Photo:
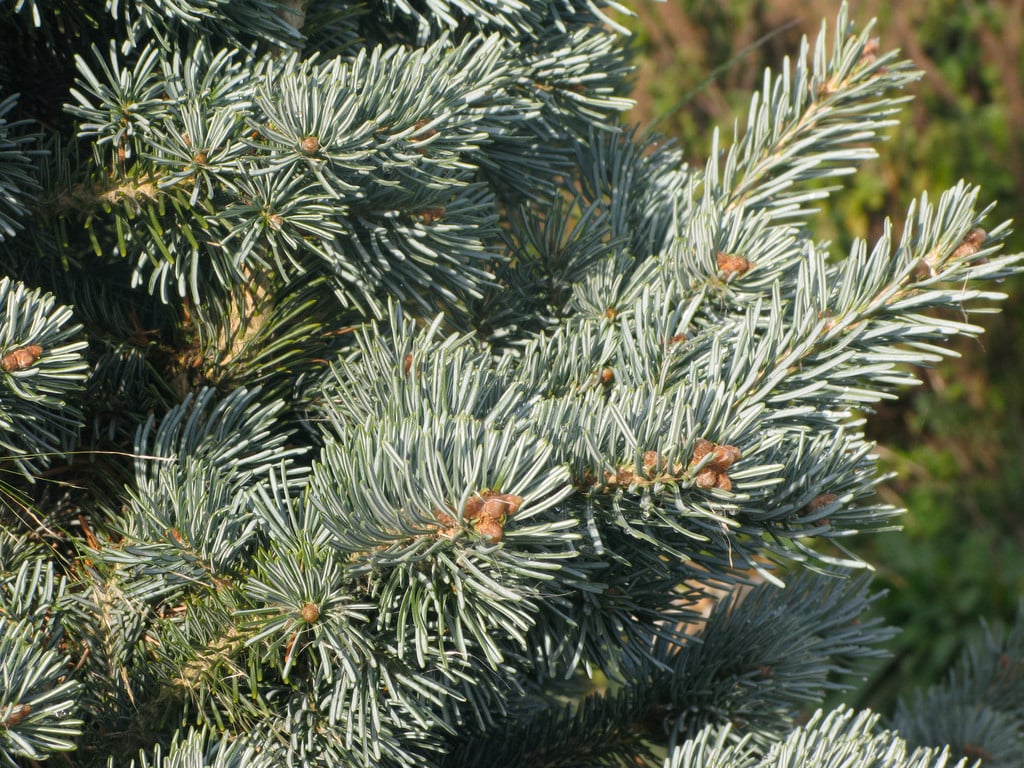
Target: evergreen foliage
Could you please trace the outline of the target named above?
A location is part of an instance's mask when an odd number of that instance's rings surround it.
[[[881,468],[896,474],[878,487],[889,503],[907,507],[901,536],[871,537],[857,551],[879,567],[876,585],[891,587],[876,609],[902,631],[886,644],[893,657],[873,670],[867,683],[848,701],[889,711],[903,690],[937,682],[966,645],[982,639],[977,616],[1012,622],[1024,583],[1024,562],[1017,556],[1024,538],[1017,507],[1024,490],[1024,393],[1018,385],[1024,374],[1024,318],[1019,275],[1001,286],[1011,297],[1000,314],[984,318],[985,337],[952,342],[959,355],[923,372],[923,386],[894,402],[882,403],[868,419],[867,437],[881,441]],[[963,177],[983,181],[985,198],[994,201],[993,219],[1016,217],[1024,199],[1024,60],[1019,43],[1024,15],[1008,4],[930,0],[909,3],[857,0],[858,17],[877,15],[881,46],[903,50],[924,75],[906,90],[915,96],[900,114],[901,123],[914,129],[893,131],[878,147],[879,157],[863,164],[809,224],[814,236],[845,252],[856,235],[877,237],[888,215],[901,230],[901,213],[921,189],[944,189]],[[802,33],[815,34],[822,13],[832,13],[832,2],[797,0],[672,1],[636,5],[637,74],[633,94],[637,102],[626,118],[657,127],[680,142],[691,156],[707,155],[713,125],[728,123],[743,110],[764,69],[797,48]],[[1003,244],[1011,252],[1024,249],[1024,234],[1017,228]]]
[[[951,671],[947,683],[900,700],[893,722],[910,742],[916,745],[950,744],[952,748],[988,767],[1015,765],[1019,760],[1024,722],[1024,689],[1022,682],[1021,654],[1024,649],[1024,612],[1019,608],[1016,622],[1010,629],[997,635],[986,628],[983,642],[968,648]]]
[[[0,535],[0,760],[15,766],[67,752],[75,764],[198,765],[882,765],[902,768],[953,765],[947,751],[911,748],[870,714],[841,710],[797,724],[890,633],[862,615],[873,600],[851,537],[894,527],[897,511],[873,496],[879,477],[860,413],[914,381],[904,365],[938,361],[950,337],[981,332],[968,317],[1003,297],[991,284],[1018,270],[1019,256],[999,254],[1008,225],[988,222],[967,182],[913,204],[903,228],[841,256],[808,236],[807,223],[832,181],[850,174],[891,124],[914,71],[839,15],[835,29],[767,75],[732,143],[716,136],[711,159],[696,167],[659,139],[619,129],[629,62],[613,5],[571,2],[278,4],[253,0],[54,3],[20,0],[2,8],[0,71],[0,122],[0,250],[4,269],[0,422],[10,479]],[[1007,717],[984,733],[1004,740],[1017,722]]]

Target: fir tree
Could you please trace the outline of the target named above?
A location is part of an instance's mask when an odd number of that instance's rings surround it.
[[[874,599],[850,537],[895,527],[897,512],[872,494],[879,478],[862,415],[914,380],[911,366],[936,362],[950,336],[981,332],[968,318],[1002,296],[989,285],[1016,270],[1020,258],[998,254],[1008,225],[984,221],[977,188],[965,183],[913,206],[905,229],[838,255],[809,234],[814,208],[892,126],[913,70],[846,19],[766,77],[745,121],[698,166],[664,140],[620,127],[631,65],[614,3],[570,0],[324,2],[251,0],[8,0],[0,11],[0,437],[5,475],[0,537],[0,763],[157,766],[400,765],[949,767],[957,759],[939,748],[916,748],[870,713],[813,711],[890,633],[863,613]],[[923,728],[910,705],[897,722],[904,732],[989,759],[1020,735],[1015,694],[1004,715],[959,722],[956,736]],[[975,692],[1018,662],[990,665]],[[944,705],[935,696],[918,701],[924,717]]]

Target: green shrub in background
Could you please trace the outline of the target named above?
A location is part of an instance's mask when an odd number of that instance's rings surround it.
[[[977,616],[1010,620],[1024,588],[1024,387],[1024,284],[1019,278],[1007,287],[1011,297],[1003,314],[985,319],[986,337],[956,345],[961,357],[918,373],[925,385],[896,403],[883,403],[869,419],[869,434],[879,441],[884,464],[899,475],[879,490],[892,502],[908,508],[903,536],[875,537],[863,545],[891,592],[879,605],[888,622],[904,629],[891,643],[895,654],[861,702],[888,709],[896,691],[937,679],[964,645],[981,634]],[[941,1],[890,3],[872,0],[852,4],[853,13],[878,17],[882,49],[899,47],[925,74],[910,90],[916,95],[903,114],[907,130],[896,131],[879,148],[879,158],[843,181],[845,190],[825,203],[826,215],[815,220],[817,236],[835,239],[844,249],[851,237],[878,235],[884,216],[905,208],[917,189],[940,189],[962,178],[984,179],[986,198],[995,200],[999,217],[1022,220],[1024,199],[1024,4]],[[666,4],[646,2],[637,7],[639,65],[634,118],[678,139],[687,157],[705,157],[712,125],[727,125],[761,77],[763,67],[773,65],[834,3],[669,0]],[[1016,250],[1024,247],[1024,230],[1018,228],[1009,241]]]

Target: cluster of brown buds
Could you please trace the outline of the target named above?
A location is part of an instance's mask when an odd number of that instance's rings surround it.
[[[677,480],[677,476],[682,470],[682,465],[677,463],[674,468],[669,468],[665,459],[657,451],[649,450],[644,453],[642,459],[642,470],[638,471],[634,464],[626,465],[618,468],[614,471],[606,470],[603,474],[603,487],[606,491],[638,484],[647,484]],[[583,479],[583,487],[593,486],[595,478],[592,473],[587,472]]]
[[[615,472],[607,471],[603,474],[604,484],[607,488],[624,487],[636,484],[650,484],[656,482],[666,482],[677,481],[683,469],[681,463],[676,463],[673,467],[669,467],[665,458],[656,451],[648,450],[642,455],[642,469],[639,473],[633,464],[619,468]]]
[[[648,450],[642,454],[642,465],[639,469],[632,463],[604,472],[599,485],[593,472],[586,471],[580,481],[580,487],[587,489],[597,486],[604,492],[636,486],[678,482],[685,478],[687,467],[678,461],[671,465],[668,458],[653,450]],[[732,490],[732,483],[727,471],[742,455],[740,449],[731,445],[720,445],[701,438],[695,444],[689,467],[694,467],[700,464],[709,454],[713,454],[711,460],[700,469],[696,476],[696,485],[701,488],[717,488],[728,491]]]
[[[983,228],[975,227],[967,233],[950,256],[950,260],[961,260],[973,258],[981,249],[987,237],[987,233]],[[916,280],[923,280],[937,275],[939,263],[942,259],[942,254],[934,249],[924,256],[914,267],[912,274]]]
[[[43,348],[35,344],[30,344],[13,350],[4,355],[0,361],[0,366],[8,373],[20,371],[24,370],[34,365],[43,352]]]
[[[728,280],[734,276],[741,277],[756,265],[744,257],[719,251],[716,255],[716,261],[719,272],[723,274],[724,278]]]
[[[699,470],[694,480],[698,488],[717,488],[727,491],[732,491],[732,482],[726,471],[743,455],[738,447],[731,445],[720,445],[705,439],[698,439],[695,444],[690,464],[691,467],[698,465],[711,453],[712,459]]]
[[[471,497],[464,506],[462,512],[462,520],[473,525],[476,532],[492,543],[499,543],[503,537],[503,527],[507,520],[515,514],[523,503],[523,498],[512,494],[501,494],[491,490],[487,490]],[[461,529],[453,515],[442,511],[435,511],[435,516],[441,526],[441,535],[451,538]]]

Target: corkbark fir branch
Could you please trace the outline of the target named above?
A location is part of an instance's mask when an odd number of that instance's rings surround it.
[[[64,138],[89,150],[55,157],[36,207],[21,204],[37,190],[23,175],[29,144],[0,137],[0,185],[11,273],[0,284],[0,442],[28,481],[41,472],[36,451],[88,450],[104,439],[136,454],[126,480],[77,491],[38,519],[79,521],[58,545],[82,553],[51,591],[48,552],[0,565],[0,587],[25,630],[0,635],[0,678],[38,682],[39,695],[0,690],[0,758],[8,762],[77,748],[85,765],[139,751],[142,764],[280,765],[607,764],[688,764],[713,754],[729,768],[864,761],[882,751],[893,768],[941,765],[937,752],[911,753],[871,718],[838,711],[797,726],[800,711],[818,706],[834,679],[873,655],[886,632],[860,615],[870,602],[865,581],[792,574],[781,566],[846,576],[865,565],[844,540],[891,526],[895,510],[873,499],[876,463],[855,412],[911,381],[898,366],[931,362],[947,336],[977,333],[971,323],[930,314],[999,298],[980,284],[1019,271],[1019,257],[997,255],[1006,226],[983,222],[975,189],[960,184],[933,204],[922,198],[906,231],[836,257],[809,237],[810,203],[828,192],[802,183],[837,177],[870,154],[914,74],[839,16],[834,44],[809,45],[758,93],[737,144],[695,167],[662,141],[618,128],[630,61],[600,2],[384,2],[338,11],[322,4],[141,0],[107,8],[102,22],[54,49],[49,16],[33,16],[25,45],[59,74]],[[561,681],[602,676],[614,685],[587,698]],[[30,631],[58,628],[65,657],[28,639]],[[0,22],[28,23],[29,1]],[[1005,737],[1007,724],[994,715],[984,723]]]

